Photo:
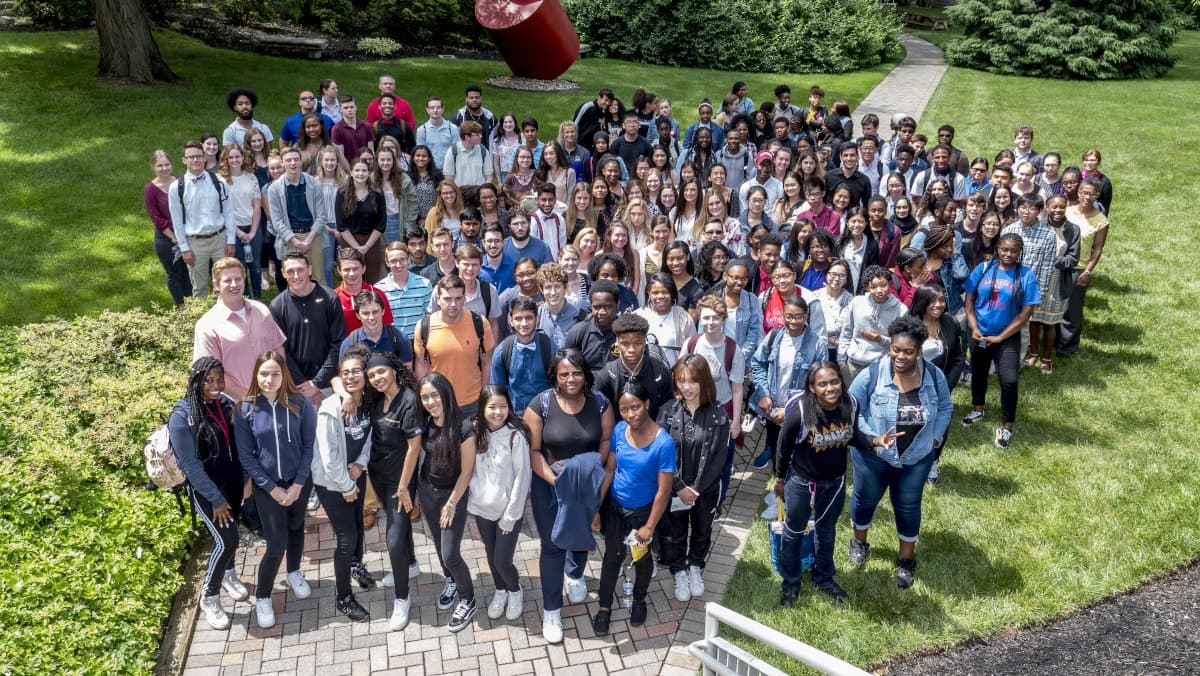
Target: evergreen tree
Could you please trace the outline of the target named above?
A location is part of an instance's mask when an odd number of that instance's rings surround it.
[[[997,73],[1052,78],[1092,80],[1151,78],[1162,76],[1174,65],[1175,59],[1168,51],[1176,39],[1177,28],[1175,11],[1168,0],[1123,0],[1117,3],[1106,0],[965,0],[947,10],[949,17],[964,29],[964,36],[949,44],[945,54],[950,64]]]

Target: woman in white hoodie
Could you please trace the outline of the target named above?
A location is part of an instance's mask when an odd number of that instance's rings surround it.
[[[529,461],[529,431],[524,421],[513,412],[506,388],[501,385],[492,384],[484,387],[479,398],[479,414],[475,422],[476,444],[476,459],[468,493],[468,512],[474,515],[492,576],[496,583],[496,591],[488,607],[488,618],[498,619],[503,615],[510,621],[519,619],[523,610],[523,592],[519,583],[519,573],[513,562],[516,545],[522,526],[524,509],[530,492],[531,472]]]
[[[364,542],[362,517],[367,465],[370,458],[370,415],[362,404],[363,392],[366,384],[365,363],[367,352],[364,346],[357,346],[347,351],[341,362],[339,372],[345,394],[336,394],[323,400],[318,412],[316,442],[311,466],[314,487],[336,536],[337,545],[334,556],[334,567],[337,609],[353,621],[369,620],[369,613],[356,600],[351,590],[351,576],[366,590],[375,582],[362,564]]]

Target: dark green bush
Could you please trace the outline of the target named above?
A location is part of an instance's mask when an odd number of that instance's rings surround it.
[[[253,21],[268,22],[277,19],[273,1],[269,0],[218,0],[213,4],[214,9],[230,22],[236,25],[245,25]]]
[[[582,38],[597,55],[657,64],[768,72],[844,72],[878,64],[898,50],[897,38],[899,27],[894,11],[872,0],[589,0],[566,0],[564,4]]]
[[[16,0],[13,10],[16,15],[30,19],[35,25],[56,28],[79,28],[89,26],[93,23],[93,10],[91,0]]]
[[[147,492],[141,450],[148,432],[163,419],[184,388],[191,351],[191,327],[203,308],[192,307],[188,313],[149,314],[138,311],[4,329],[0,334],[0,439],[0,603],[0,673],[145,673],[153,667],[171,601],[181,582],[180,568],[192,537],[188,518],[181,515],[169,494]]]
[[[950,43],[946,50],[947,60],[954,65],[1004,74],[1066,79],[1095,80],[1150,78],[1162,76],[1173,66],[1175,59],[1168,51],[1176,39],[1176,13],[1167,0],[1129,0],[1125,2],[1109,2],[1105,0],[1054,0],[1050,2],[1030,0],[967,0],[947,9],[948,16],[964,30],[964,36]]]
[[[394,39],[405,45],[427,48],[492,49],[492,43],[474,17],[474,1],[469,0],[292,0],[293,18],[302,24],[316,28],[331,35],[357,37],[386,37]]]

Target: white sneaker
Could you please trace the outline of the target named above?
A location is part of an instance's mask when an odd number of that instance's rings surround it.
[[[683,570],[674,574],[674,578],[675,582],[674,586],[676,599],[681,602],[686,602],[690,600],[691,596],[690,585],[688,573]]]
[[[512,621],[518,620],[521,616],[523,612],[523,589],[519,589],[514,592],[508,592],[507,607],[505,618]]]
[[[692,598],[698,598],[702,597],[705,591],[704,582],[702,576],[702,569],[696,566],[689,566],[688,573],[690,593]]]
[[[403,631],[409,623],[409,619],[411,606],[411,599],[395,599],[393,613],[390,619],[389,625],[391,631]]]
[[[319,498],[315,490],[313,490],[308,500],[306,507],[306,512],[311,513],[317,511],[320,507]]]
[[[490,619],[498,619],[504,615],[509,596],[507,590],[497,589],[487,609],[487,614]]]
[[[297,599],[305,599],[312,595],[311,588],[300,570],[288,572],[286,576],[286,581],[288,585],[292,590]]]
[[[274,626],[276,621],[275,615],[271,598],[260,598],[256,599],[255,606],[258,625],[262,628],[269,628]]]
[[[200,606],[206,621],[212,629],[219,630],[223,630],[228,628],[230,624],[230,619],[222,607],[220,601],[219,593],[211,596],[202,596]]]
[[[555,644],[561,643],[563,639],[563,633],[561,615],[561,610],[547,610],[543,612],[543,618],[542,629],[543,637],[548,643]]]
[[[587,586],[584,578],[573,578],[566,576],[566,587],[568,599],[570,603],[581,603],[585,601],[587,597]]]
[[[249,591],[242,582],[235,570],[231,569],[226,571],[222,581],[222,588],[236,601],[246,601],[249,597]]]
[[[414,562],[409,565],[408,572],[408,576],[411,580],[411,578],[417,578],[421,574],[421,570],[419,562]]]
[[[392,572],[388,572],[383,578],[380,583],[382,587],[387,588],[391,588],[395,586],[394,576]]]

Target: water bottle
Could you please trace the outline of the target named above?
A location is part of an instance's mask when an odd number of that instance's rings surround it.
[[[248,263],[253,261],[253,251],[252,247],[250,243],[245,243],[243,246],[244,261]]]
[[[622,588],[623,597],[622,602],[624,608],[631,608],[632,606],[634,585],[630,580],[630,569],[633,565],[631,564],[624,569]]]

